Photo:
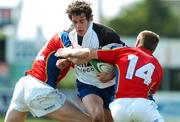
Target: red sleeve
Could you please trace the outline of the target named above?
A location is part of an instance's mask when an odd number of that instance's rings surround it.
[[[119,54],[118,55],[119,49],[112,49],[114,50],[111,49],[109,50],[98,50],[97,53],[98,59],[109,63],[115,63],[115,61]]]

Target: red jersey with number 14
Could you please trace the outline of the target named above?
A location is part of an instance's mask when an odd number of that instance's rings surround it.
[[[162,68],[157,59],[153,56],[151,52],[143,48],[134,47],[136,48],[125,47],[127,48],[118,48],[110,50],[98,50],[97,55],[98,53],[98,59],[101,60],[111,63],[115,64],[116,66],[116,83],[115,98],[148,98],[150,94],[154,94],[157,90],[160,84],[160,82],[162,78]]]

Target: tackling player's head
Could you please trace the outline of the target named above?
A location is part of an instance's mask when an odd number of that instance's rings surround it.
[[[136,47],[142,47],[152,52],[154,52],[158,44],[160,36],[159,38],[159,35],[154,32],[146,30],[145,30],[141,32],[140,32],[137,37],[136,43]]]

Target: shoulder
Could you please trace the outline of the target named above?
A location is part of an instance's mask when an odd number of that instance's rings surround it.
[[[58,36],[61,40],[65,47],[71,46],[70,45],[71,43],[69,37],[69,32],[63,31],[59,32],[55,35],[59,35]]]
[[[63,31],[64,32],[58,32],[55,34],[53,35],[55,36],[52,36],[51,40],[58,40],[64,38],[68,38],[68,33]]]
[[[58,32],[59,37],[62,39],[63,38],[68,39],[69,37],[68,38],[69,32],[63,31],[62,32]]]
[[[98,37],[100,44],[100,46],[102,46],[106,45],[110,43],[117,43],[125,45],[126,44],[122,41],[121,40],[119,35],[111,28],[101,24],[93,23],[93,29],[96,33]]]
[[[93,30],[97,32],[98,31],[102,33],[107,33],[111,34],[110,33],[114,34],[118,34],[114,31],[116,30],[113,30],[113,29],[102,24],[94,23],[93,24]]]

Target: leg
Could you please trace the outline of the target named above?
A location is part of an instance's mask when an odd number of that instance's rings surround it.
[[[52,119],[53,119],[64,122],[92,122],[89,116],[84,113],[80,111],[81,110],[69,101],[67,99],[64,105],[64,106],[53,112],[48,114],[47,116]]]
[[[21,112],[17,111],[14,109],[9,108],[9,109],[6,114],[5,118],[5,122],[24,122],[26,118],[27,113],[25,112]]]
[[[84,97],[83,97],[82,101],[84,104],[87,110],[91,116],[93,120],[93,122],[105,122],[104,113],[103,102],[102,98],[101,98],[98,96],[94,94],[90,94],[88,95]]]
[[[85,84],[78,81],[77,80],[78,94],[78,95],[81,99],[88,113],[90,114],[92,119],[93,119],[93,122],[113,122],[111,114],[109,110],[108,109],[109,103],[111,102],[111,98],[114,92],[114,86],[108,87],[109,88],[100,89],[94,86]]]
[[[105,122],[113,122],[113,118],[111,113],[109,109],[105,108],[104,107],[104,112]]]
[[[27,112],[28,110],[26,104],[24,102],[24,94],[23,85],[24,87],[23,83],[25,83],[24,77],[20,79],[16,84],[12,99],[6,114],[5,118],[5,122],[24,122],[26,118],[27,114],[26,110]],[[24,111],[25,112],[20,112],[20,111]]]

